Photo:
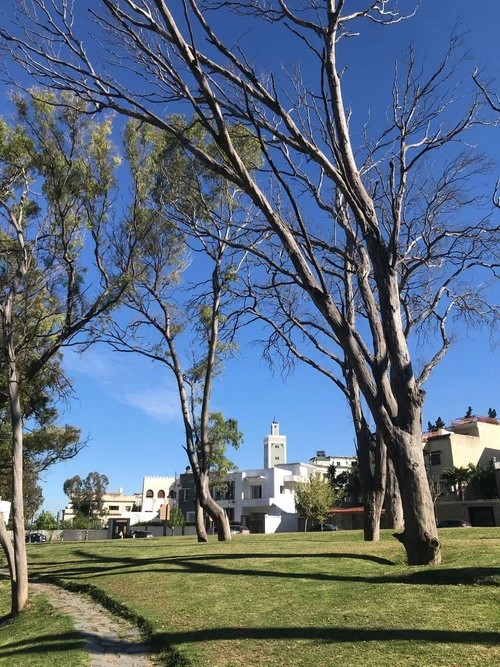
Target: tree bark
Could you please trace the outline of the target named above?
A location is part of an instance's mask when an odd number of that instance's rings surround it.
[[[386,492],[385,512],[386,524],[388,528],[399,530],[404,530],[404,521],[403,510],[399,486],[393,462],[390,457],[387,457],[387,469]]]
[[[403,432],[399,434],[400,446],[391,447],[392,456],[399,484],[404,515],[404,529],[402,533],[395,533],[394,536],[404,545],[409,565],[418,565],[437,564],[441,563],[440,543],[438,538],[433,504],[430,492],[425,468],[421,438]]]
[[[377,436],[374,446],[369,454],[368,459],[372,458],[374,460],[366,462],[366,456],[362,457],[364,461],[364,467],[369,466],[369,475],[363,490],[364,512],[364,541],[380,541],[380,521],[385,495],[387,450],[382,438]]]
[[[22,414],[17,373],[15,362],[11,359],[9,363],[9,395],[12,430],[12,452],[13,496],[12,508],[13,513],[14,551],[15,581],[14,586],[15,593],[12,599],[12,615],[15,616],[22,612],[26,604],[28,596],[28,571],[25,540],[23,484],[23,435]],[[12,345],[10,352],[14,355]]]
[[[218,541],[231,541],[231,536],[228,518],[226,513],[221,506],[214,501],[210,493],[209,486],[209,478],[208,473],[199,472],[199,498],[201,507],[205,510],[213,521],[218,537]]]
[[[8,534],[2,513],[0,513],[0,544],[4,552],[7,561],[11,583],[11,600],[15,600],[16,590],[16,583],[15,560],[13,545],[9,535]]]
[[[208,538],[205,526],[204,517],[204,513],[197,496],[194,503],[195,509],[195,518],[197,537],[199,543],[204,543],[208,542]]]

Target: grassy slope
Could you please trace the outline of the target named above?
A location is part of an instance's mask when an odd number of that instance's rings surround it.
[[[14,621],[4,621],[0,627],[0,667],[45,667],[49,664],[53,667],[85,667],[90,664],[88,653],[83,649],[83,641],[74,631],[72,620],[53,609],[43,596],[35,596],[30,602],[26,611]],[[0,582],[0,617],[6,616],[10,608],[10,584],[4,580]]]
[[[81,585],[90,584],[145,619],[152,629],[156,647],[173,646],[193,664],[217,666],[318,666],[327,665],[380,667],[500,665],[500,529],[450,529],[441,531],[444,547],[444,565],[434,568],[407,568],[401,548],[387,532],[379,544],[362,543],[360,532],[236,536],[232,543],[197,544],[194,538],[178,538],[32,545],[29,550],[32,572],[44,576],[59,576],[63,582]]]

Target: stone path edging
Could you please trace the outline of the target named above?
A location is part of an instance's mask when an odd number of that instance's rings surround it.
[[[91,667],[109,667],[115,665],[122,667],[150,667],[154,664],[148,656],[148,647],[143,641],[137,628],[125,620],[113,616],[99,604],[80,594],[74,593],[50,584],[30,581],[29,586],[31,591],[36,594],[42,594],[47,597],[54,608],[72,617],[76,631],[80,633],[85,641],[85,646],[91,657]]]

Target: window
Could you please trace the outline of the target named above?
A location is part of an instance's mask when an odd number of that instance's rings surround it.
[[[279,461],[280,459],[280,457],[279,456],[275,456],[275,461]]]
[[[186,488],[185,488],[181,490],[182,494],[182,498],[184,502],[187,502],[189,499],[190,494],[190,490]]]
[[[159,490],[157,494],[157,497],[163,499],[165,498],[165,491],[163,490]]]
[[[130,512],[132,510],[132,506],[126,506],[125,511]]]
[[[441,463],[441,453],[440,451],[430,452],[430,462],[431,466],[440,465]]]
[[[336,462],[336,466],[339,467],[341,466],[341,462],[337,461],[339,462]]]
[[[285,492],[285,486],[281,485],[283,486],[280,486],[280,494],[284,494]]]
[[[109,507],[109,511],[119,511],[119,506],[115,505],[110,505]]]
[[[149,489],[148,491],[147,489],[146,496],[148,498],[152,498],[154,497],[154,493],[153,490]]]
[[[193,511],[190,511],[186,512],[186,522],[190,523],[194,523],[195,521],[195,512]]]
[[[169,498],[174,499],[174,501],[177,497],[177,494],[175,490],[171,489],[169,492]]]
[[[256,486],[251,486],[251,499],[261,499],[262,497],[262,486],[260,485],[254,485]]]

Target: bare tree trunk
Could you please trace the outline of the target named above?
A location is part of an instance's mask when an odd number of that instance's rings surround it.
[[[196,529],[198,542],[203,543],[208,542],[208,538],[205,526],[204,517],[204,512],[197,497],[196,496],[194,506],[195,504],[195,515]]]
[[[421,437],[400,431],[399,438],[400,446],[391,447],[393,460],[399,484],[404,515],[404,531],[393,535],[404,545],[409,565],[436,564],[441,563],[440,544],[438,539],[433,504],[429,488],[423,457]]]
[[[216,529],[219,541],[230,541],[231,537],[228,518],[226,513],[221,506],[214,501],[210,493],[209,486],[209,478],[207,473],[200,472],[199,478],[200,492],[199,497],[201,506],[209,515],[213,521]]]
[[[390,457],[387,457],[387,472],[386,491],[385,514],[387,527],[397,530],[404,530],[404,520],[400,489],[393,463]]]
[[[364,511],[364,541],[380,541],[380,522],[385,494],[387,449],[381,437],[377,436],[376,441],[372,447],[368,457],[364,456],[359,458],[363,458],[365,468],[369,466],[369,475],[363,489]],[[373,463],[365,460],[367,458],[373,458]]]
[[[13,501],[12,505],[13,513],[13,527],[14,537],[15,593],[12,600],[12,616],[17,615],[22,612],[26,604],[28,596],[28,572],[25,539],[24,515],[23,476],[23,437],[22,414],[17,373],[15,363],[9,362],[9,394],[12,429],[12,447]]]
[[[387,449],[382,438],[378,433],[374,442],[371,432],[364,416],[362,407],[357,379],[351,369],[347,367],[345,375],[347,384],[347,396],[353,420],[356,436],[359,476],[363,499],[364,512],[363,519],[364,541],[380,541],[380,520],[385,492]]]
[[[15,600],[16,588],[16,584],[15,559],[13,546],[9,535],[8,534],[2,513],[0,511],[0,544],[5,554],[8,566],[11,583],[11,600]]]

